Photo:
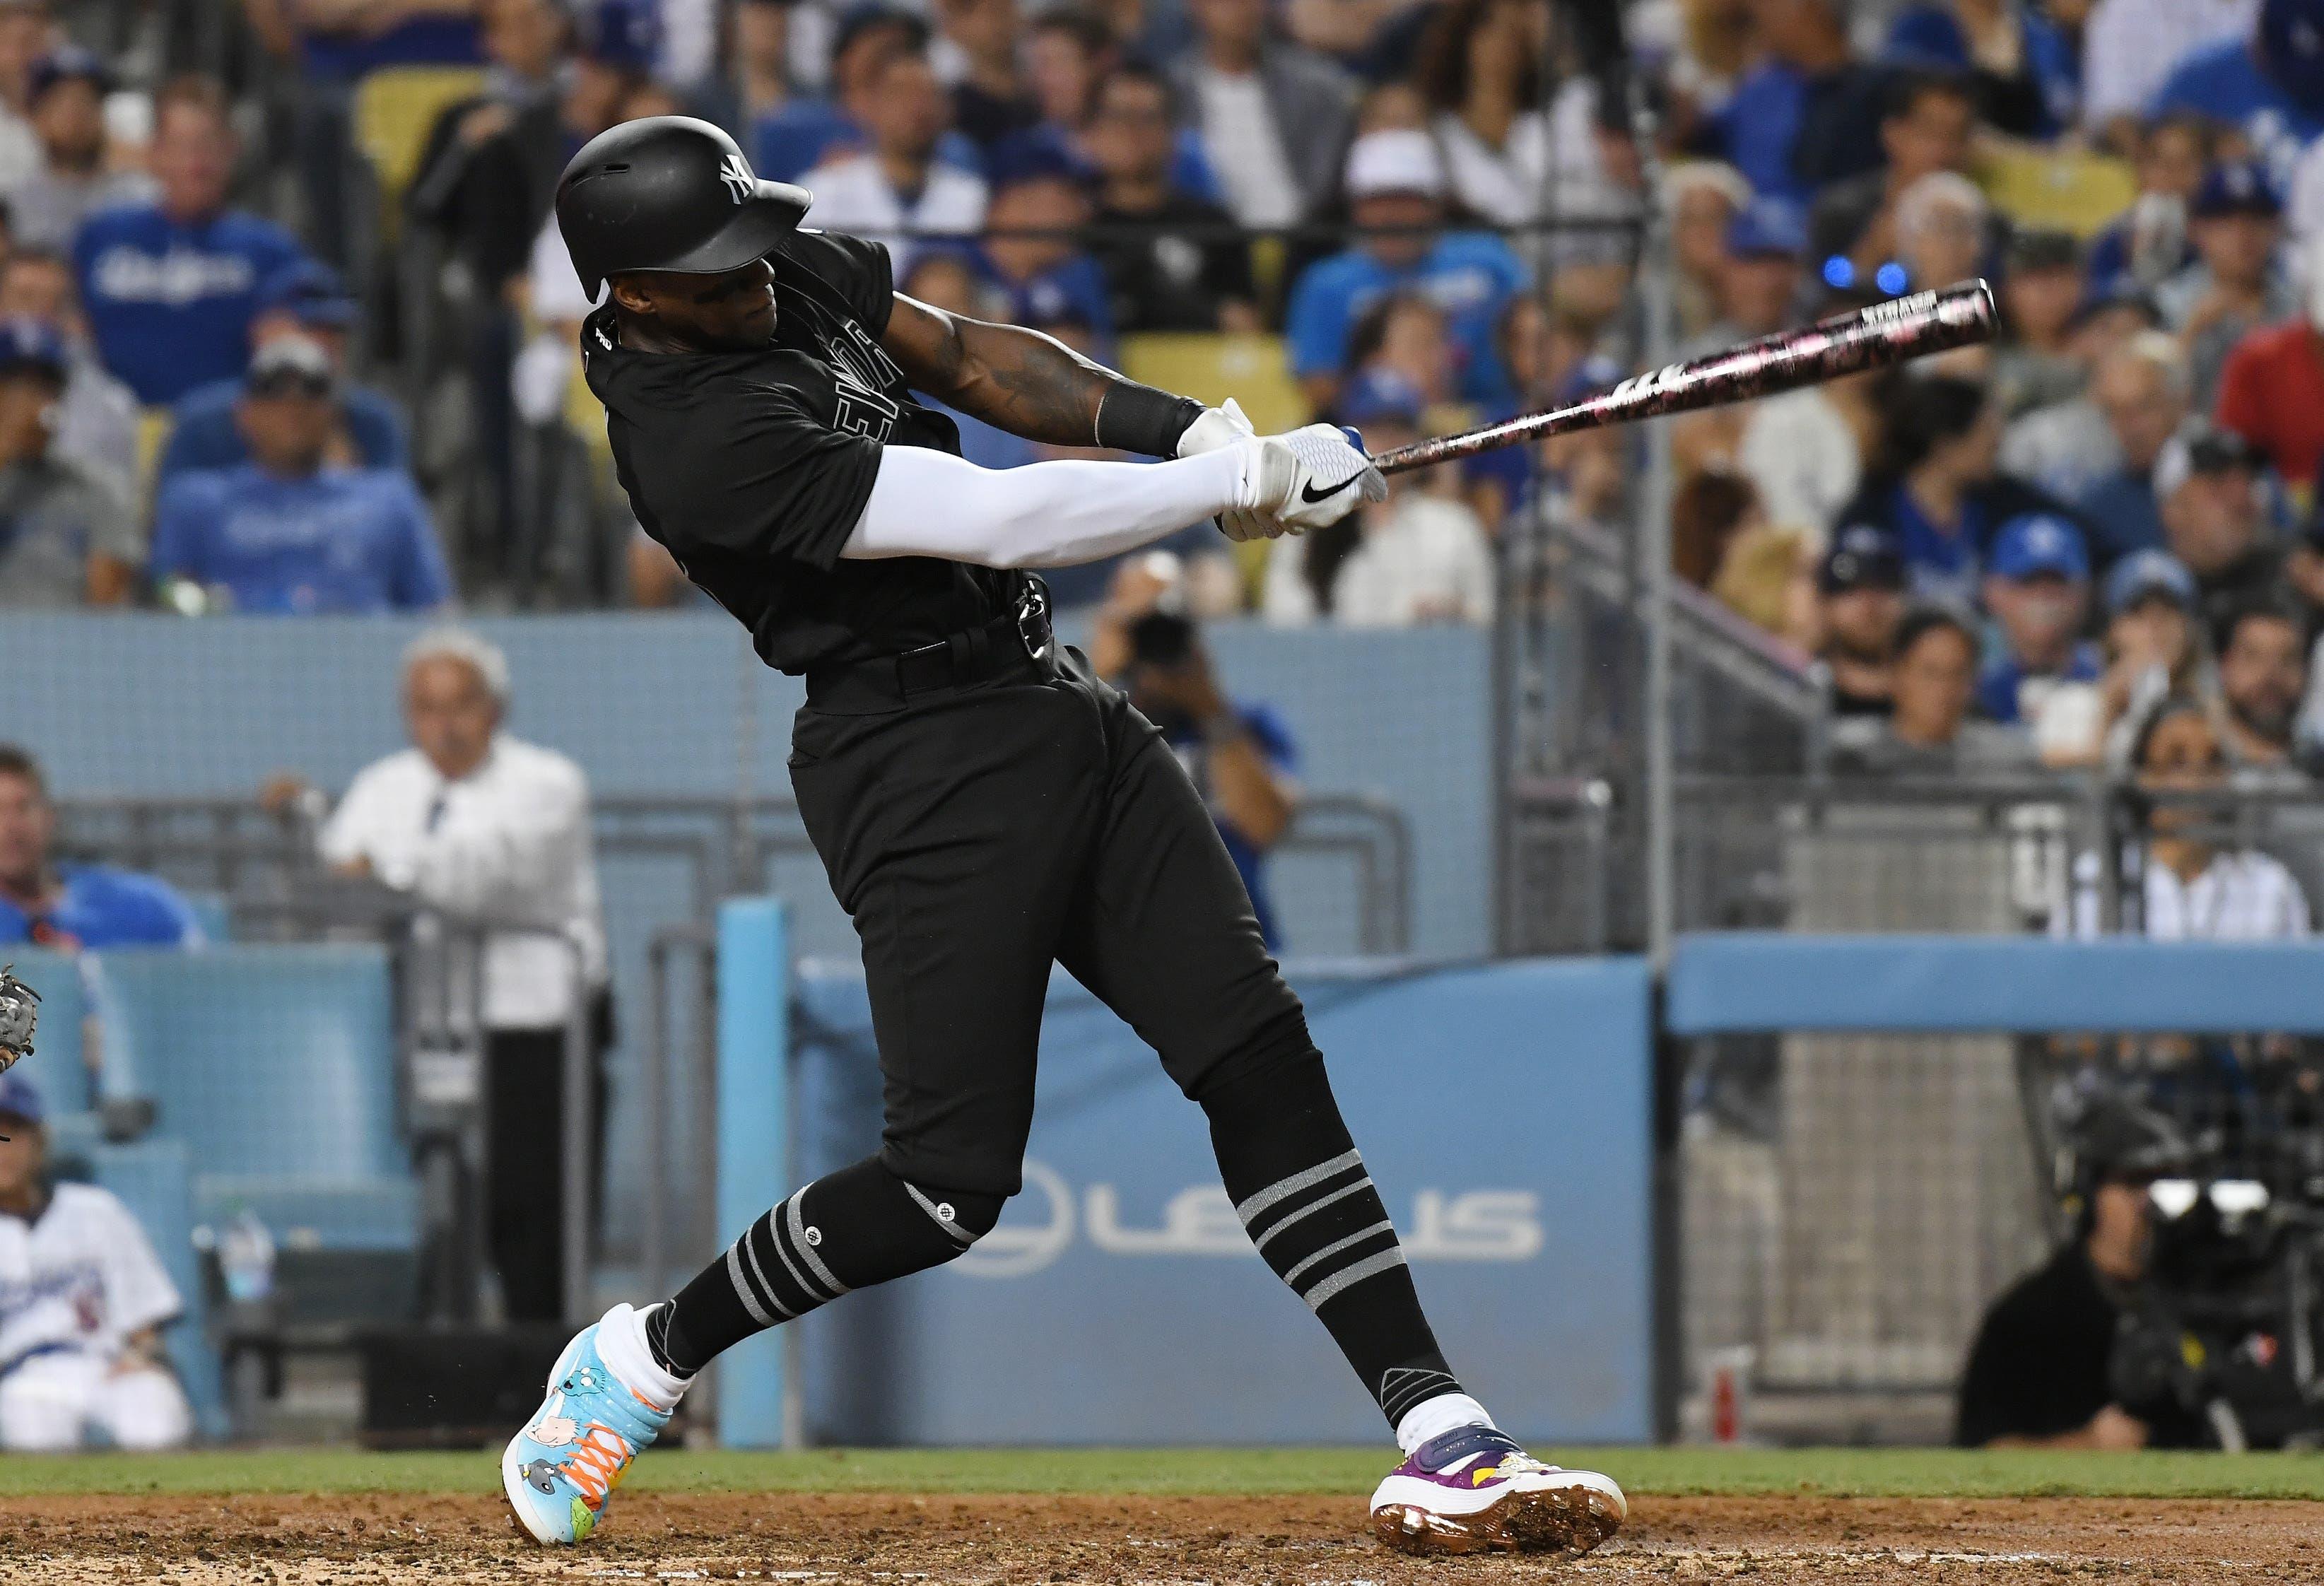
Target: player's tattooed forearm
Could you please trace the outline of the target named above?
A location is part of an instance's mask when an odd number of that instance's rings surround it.
[[[1026,438],[1058,445],[1088,445],[1093,434],[1097,412],[1109,386],[1119,378],[1048,336],[1022,327],[993,324],[942,312],[901,298],[884,343],[915,384],[968,413]]]

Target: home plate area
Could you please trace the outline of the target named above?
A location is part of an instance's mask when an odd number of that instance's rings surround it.
[[[1419,1561],[1385,1553],[1364,1534],[1357,1499],[1330,1498],[736,1492],[623,1494],[601,1536],[578,1551],[547,1553],[518,1537],[498,1497],[118,1495],[22,1497],[0,1512],[0,1579],[65,1586],[140,1579],[272,1586],[347,1586],[377,1581],[742,1580],[806,1582],[1102,1582],[1108,1586],[1227,1581],[1301,1586],[1530,1581],[1967,1581],[1993,1586],[2087,1578],[2118,1582],[2188,1583],[2324,1577],[2324,1514],[2300,1502],[2077,1498],[1888,1499],[1770,1497],[1641,1497],[1624,1535],[1583,1560],[1502,1556]]]

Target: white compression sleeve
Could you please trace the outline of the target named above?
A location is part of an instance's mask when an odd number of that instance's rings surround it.
[[[1257,492],[1255,448],[1235,447],[1190,458],[1150,464],[1061,460],[1002,470],[987,470],[943,452],[911,447],[884,447],[877,476],[860,518],[840,553],[850,559],[930,555],[998,568],[1070,567],[1130,550],[1232,508],[1254,504]]]

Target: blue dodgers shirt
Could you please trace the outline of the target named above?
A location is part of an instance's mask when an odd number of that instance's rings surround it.
[[[2024,721],[2024,685],[2033,680],[2082,682],[2095,682],[2104,675],[2105,662],[2098,646],[2085,641],[2076,646],[2063,672],[2056,674],[2034,674],[2005,651],[1985,668],[1978,683],[1976,698],[1978,709],[1987,719],[2006,724]]]
[[[2281,190],[2288,190],[2301,152],[2324,131],[2324,119],[2302,106],[2261,69],[2247,41],[2236,37],[2189,53],[2163,81],[2149,111],[2152,117],[2176,112],[2191,112],[2241,130]]]
[[[51,947],[101,949],[123,945],[197,945],[204,936],[192,908],[171,887],[158,878],[97,866],[66,864],[57,867],[63,895],[53,908],[31,916],[11,900],[0,897],[0,946],[26,944]]]
[[[1804,207],[1814,193],[1793,168],[1792,152],[1805,115],[1808,95],[1807,79],[1794,67],[1771,60],[1742,75],[1727,106],[1716,116],[1713,124],[1729,162],[1745,177],[1758,196],[1789,200]]]
[[[189,392],[173,407],[170,436],[158,465],[158,477],[164,480],[186,471],[230,468],[248,461],[248,448],[234,414],[244,386],[243,381],[217,381]],[[364,467],[401,471],[408,466],[408,445],[399,408],[386,394],[362,385],[343,388],[339,398],[348,435]]]
[[[454,588],[428,511],[408,477],[387,471],[327,468],[305,479],[287,480],[246,464],[233,469],[185,473],[165,484],[158,507],[149,569],[154,578],[184,577],[208,586],[223,586],[238,612],[273,613],[367,613],[428,609],[450,600]]]
[[[1414,266],[1394,270],[1360,246],[1320,261],[1300,276],[1288,305],[1286,331],[1293,373],[1302,378],[1342,373],[1353,328],[1367,310],[1394,291],[1409,289],[1434,303],[1445,315],[1449,337],[1462,357],[1461,396],[1483,404],[1502,401],[1510,394],[1494,345],[1495,320],[1510,296],[1530,285],[1529,272],[1503,241],[1489,233],[1450,233],[1440,237]]]
[[[150,203],[109,207],[89,217],[74,242],[74,265],[85,308],[103,363],[148,406],[170,404],[198,385],[242,376],[249,357],[248,330],[260,283],[303,256],[289,233],[254,216],[230,210],[193,225],[175,222]]]

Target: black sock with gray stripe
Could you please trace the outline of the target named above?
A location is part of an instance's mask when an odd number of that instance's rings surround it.
[[[991,1194],[926,1188],[904,1182],[872,1157],[812,1182],[761,1217],[735,1243],[646,1320],[647,1341],[659,1363],[676,1374],[689,1375],[745,1337],[807,1313],[847,1293],[941,1264],[956,1257],[996,1224],[1005,1197]]]
[[[1395,1230],[1341,1116],[1319,1054],[1306,1054],[1212,1087],[1202,1095],[1223,1183],[1249,1234],[1269,1267],[1314,1311],[1393,1425],[1413,1406],[1441,1395],[1461,1392],[1425,1320]]]

